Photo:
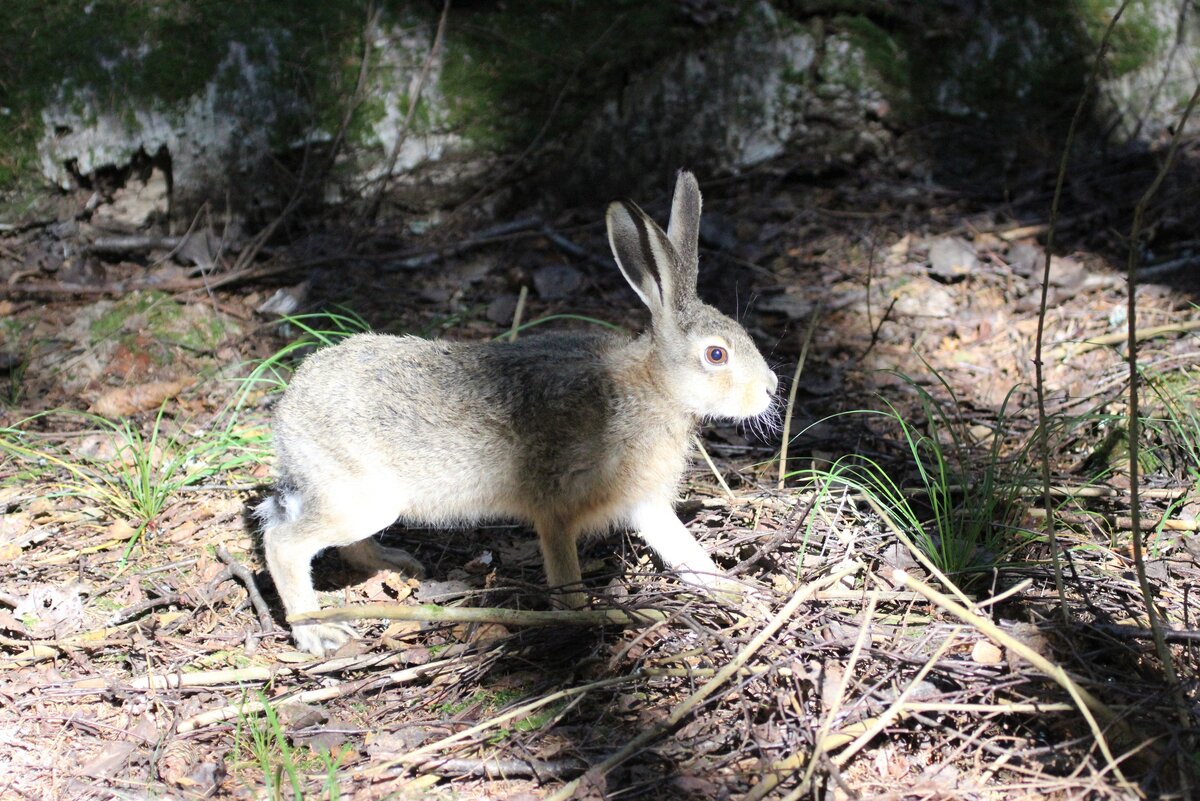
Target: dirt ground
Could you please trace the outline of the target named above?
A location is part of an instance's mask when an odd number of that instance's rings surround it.
[[[326,661],[296,653],[261,559],[250,509],[270,483],[269,410],[289,372],[316,342],[360,327],[474,341],[506,334],[514,320],[588,329],[598,320],[640,330],[646,318],[607,254],[601,209],[519,209],[494,218],[462,214],[438,224],[393,210],[368,225],[347,208],[291,219],[262,247],[214,222],[192,228],[204,243],[113,241],[136,232],[92,217],[121,198],[63,197],[63,216],[0,232],[3,329],[0,382],[0,798],[554,798],[1070,798],[1187,797],[1197,782],[1197,466],[1200,426],[1196,405],[1199,143],[1193,141],[1148,209],[1137,296],[1142,378],[1139,504],[1145,573],[1166,644],[1156,649],[1132,547],[1126,279],[1131,210],[1163,161],[1161,152],[1124,155],[1072,169],[1058,226],[1045,323],[1046,449],[1040,447],[1034,377],[1043,262],[1054,176],[1042,170],[1002,187],[940,183],[915,170],[869,164],[811,175],[776,162],[740,178],[706,182],[700,294],[744,322],[781,378],[780,404],[789,410],[787,473],[780,481],[780,434],[717,422],[703,427],[702,446],[677,510],[692,532],[754,598],[740,607],[687,592],[636,539],[619,533],[583,546],[584,572],[598,607],[659,610],[661,619],[628,625],[530,624],[520,613],[548,608],[535,537],[511,524],[459,532],[389,529],[428,569],[427,580],[355,575],[328,554],[315,563],[326,605],[501,610],[474,620],[359,620],[361,639]],[[1049,466],[1062,598],[1040,489],[1042,453]],[[643,205],[664,222],[670,187]]]

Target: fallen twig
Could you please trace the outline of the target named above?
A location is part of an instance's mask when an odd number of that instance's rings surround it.
[[[265,636],[273,633],[274,629],[269,608],[258,589],[253,573],[233,557],[223,545],[217,548],[216,555],[220,561],[226,564],[231,575],[236,578],[245,586],[250,600],[256,612],[260,626],[260,636]],[[220,583],[215,579],[213,584]]]
[[[365,690],[411,682],[440,672],[444,669],[465,669],[460,656],[408,668],[382,676],[372,676],[357,680],[338,683],[332,686],[293,694],[286,691],[266,701],[273,705],[286,701],[298,703],[313,703],[357,694]],[[185,733],[230,719],[263,711],[265,704],[261,701],[249,700],[243,703],[234,704],[196,714],[182,721],[178,728],[178,733]]]
[[[291,263],[274,263],[228,272],[209,277],[207,282],[203,276],[195,278],[161,281],[150,278],[140,280],[118,281],[95,285],[75,284],[51,281],[31,281],[10,283],[0,287],[0,296],[56,296],[60,295],[77,296],[118,296],[137,291],[187,292],[202,289],[214,289],[294,271],[299,267]]]
[[[447,776],[510,779],[514,778],[565,779],[579,775],[587,769],[587,764],[583,759],[575,757],[562,757],[546,760],[524,759],[509,757],[500,757],[481,759],[457,758],[411,758],[407,755],[400,755],[395,762],[408,763],[424,772]]]
[[[1129,341],[1129,332],[1123,331],[1096,337],[1092,337],[1076,343],[1067,343],[1059,345],[1053,353],[1056,358],[1063,358],[1069,353],[1073,355],[1079,355],[1101,347],[1124,344]],[[1190,320],[1182,322],[1167,324],[1136,330],[1135,339],[1138,343],[1168,334],[1177,333],[1185,333],[1200,329],[1200,320]]]
[[[133,620],[151,610],[164,606],[179,604],[183,601],[183,595],[179,593],[171,593],[150,599],[118,611],[111,616],[108,621],[108,626],[114,627]]]
[[[1117,529],[1125,531],[1132,531],[1134,526],[1132,517],[1128,515],[1109,516],[1097,513],[1090,515],[1083,513],[1067,513],[1059,512],[1057,516],[1062,521],[1078,525],[1092,524],[1102,520],[1109,522]],[[1200,520],[1193,520],[1158,517],[1140,521],[1148,527],[1161,530],[1191,532],[1200,531]],[[1034,508],[1028,510],[1031,517],[1040,518],[1045,517],[1045,509]]]

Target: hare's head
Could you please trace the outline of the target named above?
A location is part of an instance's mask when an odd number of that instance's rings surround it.
[[[701,301],[697,295],[698,249],[701,197],[695,178],[689,172],[679,172],[667,233],[631,201],[617,201],[609,205],[606,217],[610,244],[623,275],[651,312],[651,334],[665,374],[662,378],[674,396],[696,416],[740,419],[757,417],[770,410],[778,381],[747,333],[736,321]]]

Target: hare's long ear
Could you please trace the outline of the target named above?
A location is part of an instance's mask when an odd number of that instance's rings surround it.
[[[681,170],[678,175],[674,193],[667,235],[679,257],[679,264],[682,276],[680,287],[686,291],[695,293],[698,270],[698,248],[702,200],[698,184],[693,174],[687,171]]]
[[[606,218],[610,246],[621,272],[634,290],[651,311],[653,317],[658,318],[665,312],[669,314],[677,307],[675,294],[678,277],[678,257],[669,239],[659,226],[631,201],[615,201],[609,205]]]

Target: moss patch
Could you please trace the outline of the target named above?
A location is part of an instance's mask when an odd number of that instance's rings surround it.
[[[227,336],[237,331],[236,326],[200,304],[180,305],[163,292],[135,292],[116,301],[101,309],[88,328],[91,345],[113,341],[131,353],[141,353],[157,364],[163,365],[172,363],[179,348],[194,353],[214,350]]]
[[[453,17],[442,79],[443,92],[452,104],[451,123],[471,140],[486,146],[526,145],[542,132],[549,137],[575,129],[602,98],[610,96],[634,74],[671,52],[698,45],[721,31],[720,24],[698,29],[681,14],[678,4],[637,0],[612,0],[602,3],[582,3],[575,0],[511,0],[501,7],[458,12]],[[736,2],[734,8],[744,8],[748,3]]]
[[[282,89],[316,101],[343,96],[342,76],[348,58],[361,51],[361,36],[367,13],[367,0],[295,0],[273,3],[230,3],[217,0],[129,2],[122,0],[64,0],[49,4],[34,0],[5,0],[0,5],[0,40],[21,46],[0,48],[0,189],[11,189],[33,172],[36,160],[35,146],[42,133],[41,110],[52,102],[79,98],[80,112],[94,106],[128,112],[131,98],[151,107],[175,105],[200,91],[209,82],[235,79],[217,69],[233,43],[241,44],[251,62],[266,63],[269,50],[278,53],[281,64],[277,77]],[[295,120],[297,127],[312,120]]]

